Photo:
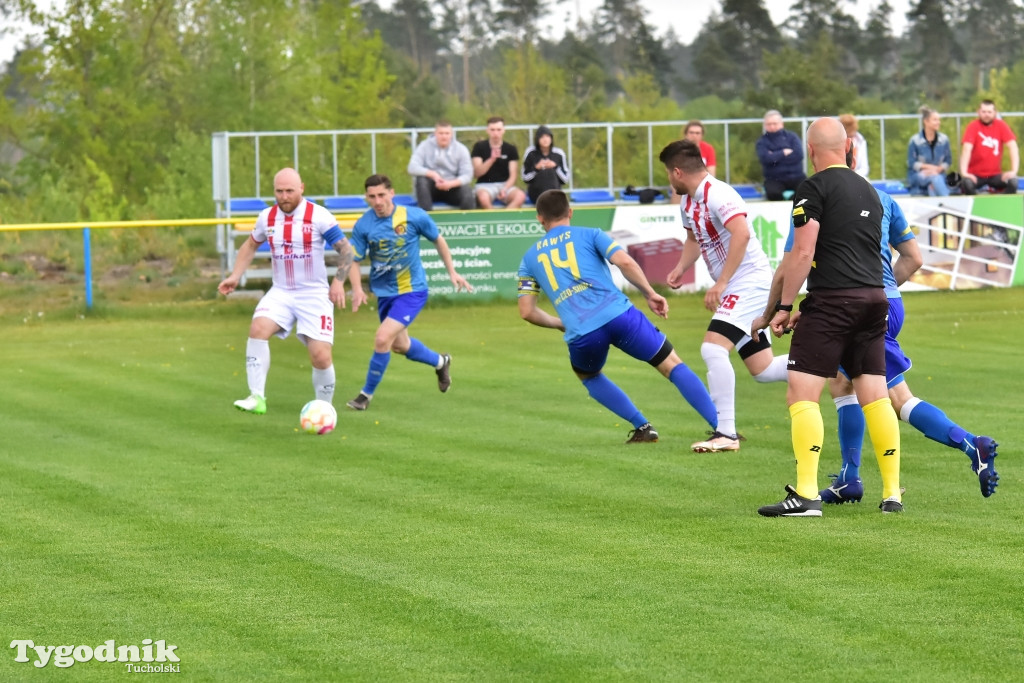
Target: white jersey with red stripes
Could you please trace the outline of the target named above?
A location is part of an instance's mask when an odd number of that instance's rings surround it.
[[[326,293],[329,289],[325,259],[325,232],[337,226],[337,221],[327,209],[304,199],[291,214],[284,213],[277,204],[264,210],[259,214],[251,235],[252,239],[258,243],[268,242],[271,254],[273,286],[289,290],[321,289]]]
[[[734,188],[708,174],[701,182],[694,196],[685,196],[680,206],[684,226],[697,241],[710,276],[717,281],[728,255],[731,233],[723,226],[735,217],[747,215],[745,204]],[[749,276],[771,279],[772,273],[768,260],[757,237],[748,224],[749,236],[745,256],[730,281],[734,282]]]

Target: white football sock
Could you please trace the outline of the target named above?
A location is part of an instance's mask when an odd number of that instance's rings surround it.
[[[270,358],[269,341],[252,338],[248,338],[246,350],[246,369],[248,385],[250,393],[266,398],[265,387],[270,365]]]
[[[325,369],[318,369],[314,367],[312,371],[312,378],[314,391],[317,399],[323,400],[332,403],[336,380],[335,370],[333,364]]]
[[[788,381],[788,354],[782,354],[774,357],[772,361],[766,369],[760,373],[754,376],[755,380],[762,383]]]
[[[717,432],[731,436],[736,434],[735,415],[735,372],[729,360],[729,350],[719,345],[705,342],[701,346],[701,354],[708,369],[707,377],[709,393],[716,407],[718,418]]]

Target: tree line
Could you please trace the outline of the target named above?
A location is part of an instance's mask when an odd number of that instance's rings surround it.
[[[397,0],[387,9],[369,1],[287,0],[70,0],[41,7],[26,0],[0,0],[0,26],[23,20],[38,28],[39,38],[20,47],[0,76],[0,220],[7,222],[197,217],[211,214],[210,133],[223,130],[301,130],[430,126],[442,117],[458,125],[482,125],[489,115],[500,114],[510,123],[553,123],[758,117],[768,108],[791,115],[912,113],[923,103],[943,111],[973,110],[980,96],[993,97],[1003,110],[1024,109],[1024,45],[1016,39],[1024,22],[1024,5],[1018,0],[914,0],[901,36],[892,33],[893,10],[886,0],[880,0],[865,18],[852,15],[845,0],[797,0],[785,22],[775,26],[762,0],[723,0],[690,44],[653,25],[637,2],[605,0],[594,15],[576,22],[558,39],[545,38],[544,28],[566,13],[565,0]]]

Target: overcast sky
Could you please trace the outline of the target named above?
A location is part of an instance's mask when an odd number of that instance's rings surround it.
[[[670,24],[684,44],[691,43],[711,13],[721,7],[721,0],[638,0],[647,11],[647,20],[659,36],[663,34]],[[550,24],[559,36],[564,26],[576,24],[577,12],[582,13],[584,21],[588,20],[602,3],[602,0],[560,0],[555,6]],[[843,6],[845,10],[851,14],[862,24],[872,8],[882,0],[846,0]],[[787,19],[793,0],[767,0],[765,4],[775,24],[780,25]],[[893,8],[892,27],[894,33],[899,35],[905,26],[909,0],[889,0]],[[0,38],[0,62],[6,62],[12,57],[17,41],[6,35]],[[392,0],[381,0],[381,6],[390,7]]]

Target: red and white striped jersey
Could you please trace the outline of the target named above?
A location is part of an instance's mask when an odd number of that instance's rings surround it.
[[[292,214],[286,214],[276,204],[264,210],[259,214],[251,235],[252,239],[258,243],[269,242],[272,265],[272,280],[274,286],[289,290],[321,289],[326,293],[329,289],[325,260],[325,233],[332,228],[337,228],[337,222],[332,214],[325,208],[307,201],[303,200]]]
[[[680,206],[684,227],[698,243],[709,274],[716,280],[720,275],[728,254],[731,234],[724,226],[735,217],[747,215],[745,204],[734,188],[708,174],[702,181],[694,196],[685,196]],[[747,224],[750,236],[743,260],[732,277],[732,282],[753,274],[759,277],[771,277],[772,272],[768,260],[756,235]]]

